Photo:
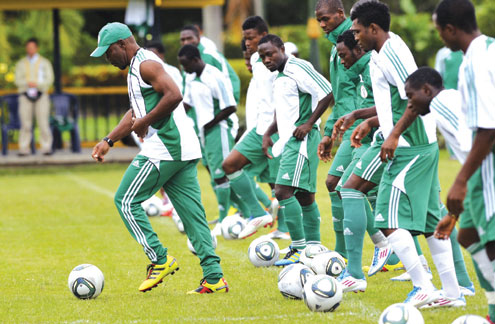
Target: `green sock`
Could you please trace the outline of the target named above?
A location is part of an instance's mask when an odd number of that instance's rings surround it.
[[[262,206],[259,203],[257,199],[251,183],[252,182],[245,172],[244,173],[242,170],[226,176],[230,181],[231,188],[235,192],[239,199],[244,201],[249,207],[250,212],[250,216],[257,217],[265,215],[266,213]]]
[[[321,244],[320,235],[320,220],[321,220],[319,211],[316,202],[314,202],[310,205],[306,206],[302,206],[303,222],[304,232],[305,234],[306,244]]]
[[[238,198],[238,197],[232,189],[231,192],[230,196],[231,204],[234,205],[235,204],[237,209],[239,210],[244,218],[249,218],[250,216],[250,210],[248,205],[242,200]]]
[[[280,231],[285,233],[290,231],[289,230],[285,221],[285,214],[283,209],[279,208],[277,216],[278,220],[277,221],[277,229]]]
[[[345,246],[345,242],[343,232],[343,222],[344,214],[342,206],[342,202],[336,191],[329,193],[331,202],[331,206],[333,223],[334,230],[336,239],[335,250],[345,258],[347,258]]]
[[[366,197],[364,201],[364,205],[366,212],[366,217],[367,221],[366,226],[366,230],[370,237],[377,233],[380,230],[375,227],[374,222],[374,214],[372,210],[368,199]],[[345,209],[344,212],[345,214]]]
[[[457,241],[457,229],[454,227],[450,237],[454,261],[455,271],[458,282],[459,285],[465,287],[469,287],[472,283],[470,279],[466,268],[465,263],[459,243]]]
[[[395,253],[392,253],[389,258],[387,262],[388,265],[395,265],[400,262],[400,260]]]
[[[219,214],[219,219],[220,223],[227,215],[230,207],[230,187],[229,182],[227,182],[220,184],[216,185],[214,189],[217,197],[218,202]]]
[[[306,242],[304,234],[302,214],[302,209],[300,205],[295,196],[293,196],[285,200],[279,201],[281,209],[284,209],[285,219],[292,240],[291,247],[295,249],[301,250],[306,247]]]
[[[252,183],[254,187],[255,194],[258,201],[262,203],[265,208],[269,208],[271,204],[271,200],[270,199],[257,183],[256,183],[253,178]]]
[[[490,318],[491,321],[494,322],[495,322],[495,304],[488,304],[488,314]]]
[[[362,254],[365,231],[366,232],[368,212],[371,213],[371,210],[364,194],[358,190],[342,188],[341,190],[342,202],[344,213],[344,218],[343,222],[344,228],[344,236],[348,262],[347,265],[347,271],[355,278],[360,279],[364,277],[364,273],[362,271]],[[368,209],[367,211],[366,205],[368,205]]]

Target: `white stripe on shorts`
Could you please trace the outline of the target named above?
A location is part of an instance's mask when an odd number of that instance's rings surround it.
[[[377,154],[377,155],[366,168],[363,174],[362,178],[367,181],[368,181],[372,178],[374,174],[380,166],[382,162],[380,158],[380,153]]]
[[[299,183],[303,167],[304,163],[304,156],[301,154],[299,154],[297,160],[295,169],[294,174],[292,185],[294,187],[299,187]]]
[[[495,212],[495,198],[494,175],[494,168],[493,157],[494,159],[493,153],[491,153],[483,160],[481,168],[481,173],[483,185],[483,193],[485,205],[485,214],[487,222],[492,218]]]
[[[397,188],[393,186],[392,186],[389,203],[388,220],[388,222],[389,228],[393,229],[394,228],[398,228],[398,212],[400,199],[400,195],[401,191]]]

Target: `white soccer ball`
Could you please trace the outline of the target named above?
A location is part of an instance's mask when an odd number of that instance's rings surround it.
[[[313,271],[308,267],[300,263],[295,263],[283,268],[278,277],[278,286],[279,290],[283,296],[292,299],[302,299],[302,295],[304,286],[307,281],[310,277],[315,275]]]
[[[336,278],[342,273],[346,266],[345,260],[338,252],[332,251],[328,251],[315,255],[311,263],[311,269],[317,274],[325,274]]]
[[[303,298],[307,307],[312,311],[317,312],[332,312],[339,306],[342,299],[343,292],[341,286],[336,279],[327,275],[315,275],[309,277],[304,286],[303,293]]]
[[[315,255],[316,255],[320,253],[328,251],[328,248],[320,244],[309,244],[301,253],[300,258],[300,262],[308,266],[309,267],[311,267],[311,263]]]
[[[187,245],[190,251],[195,255],[197,255],[197,254],[191,242],[188,237],[187,241]],[[212,241],[213,249],[216,249],[217,245],[217,240],[216,236],[210,233]]]
[[[70,290],[77,298],[82,299],[93,299],[97,297],[102,291],[104,286],[104,276],[102,272],[96,266],[89,264],[82,264],[75,267],[71,272],[68,279],[68,286]]]
[[[162,210],[163,204],[162,200],[158,197],[156,196],[152,196],[141,204],[147,215],[149,217],[157,216],[161,214]]]
[[[268,238],[261,237],[252,241],[248,249],[248,255],[249,259],[254,266],[259,267],[267,267],[273,265],[279,258],[279,247],[277,243],[273,240]]]
[[[458,318],[451,323],[453,324],[489,324],[489,323],[485,318],[481,317],[482,316],[467,314],[469,315],[464,315]]]
[[[233,214],[235,215],[228,216],[223,219],[221,225],[222,236],[227,240],[229,240],[238,239],[239,235],[241,232],[245,227],[247,223],[247,221],[242,217],[238,214]]]
[[[389,306],[383,311],[379,319],[379,324],[424,324],[424,320],[419,310],[413,306],[408,304],[401,303],[397,303]]]

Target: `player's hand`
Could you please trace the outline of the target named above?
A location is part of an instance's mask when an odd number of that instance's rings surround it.
[[[339,118],[335,124],[334,125],[332,136],[332,140],[334,141],[338,139],[340,139],[341,140],[345,132],[354,124],[356,119],[355,118],[353,113],[349,113]]]
[[[361,140],[371,131],[371,127],[369,125],[367,121],[364,121],[358,125],[354,130],[351,135],[350,139],[351,141],[351,146],[358,148],[362,145]]]
[[[318,154],[319,159],[325,162],[327,162],[331,160],[332,159],[331,152],[333,144],[333,142],[332,138],[328,136],[324,136],[318,146],[317,154]]]
[[[447,203],[446,203],[448,211],[453,215],[457,216],[461,214],[464,209],[463,202],[466,196],[467,190],[467,186],[466,182],[463,182],[456,179],[454,183],[450,189],[447,196]]]
[[[266,135],[263,136],[262,144],[262,148],[263,152],[269,159],[273,159],[273,156],[268,152],[269,148],[273,146],[273,142],[270,136]]]
[[[445,240],[449,238],[456,223],[456,218],[451,215],[452,214],[447,214],[441,219],[437,225],[435,230],[434,235],[437,239]]]
[[[100,162],[104,162],[104,157],[109,150],[110,148],[109,144],[105,141],[101,141],[95,145],[92,152],[92,157],[95,161]]]
[[[295,139],[302,140],[303,140],[306,135],[311,131],[313,125],[311,124],[304,123],[296,128],[293,133],[293,136],[297,138]]]
[[[147,135],[149,125],[144,118],[134,118],[133,121],[131,130],[135,132],[138,136],[138,137],[143,138]]]
[[[389,136],[384,142],[381,147],[380,156],[382,162],[387,162],[387,160],[391,160],[394,158],[394,154],[396,149],[398,145],[399,138],[393,136]]]

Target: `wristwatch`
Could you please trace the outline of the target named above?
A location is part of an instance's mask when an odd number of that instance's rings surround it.
[[[108,143],[110,147],[113,147],[114,143],[110,138],[106,137],[104,137],[103,140],[104,141]]]

